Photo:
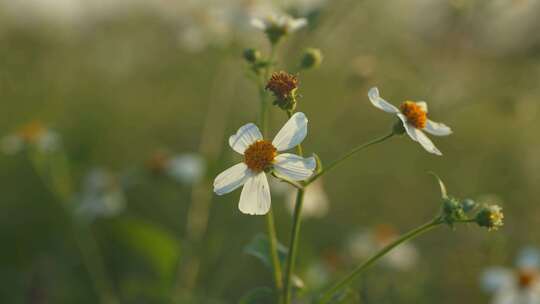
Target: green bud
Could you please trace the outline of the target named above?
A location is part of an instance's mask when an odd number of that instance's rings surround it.
[[[309,48],[305,50],[301,60],[300,67],[303,69],[308,69],[315,68],[319,67],[322,62],[323,58],[323,56],[320,50],[318,49],[313,48]]]
[[[448,197],[443,199],[442,212],[442,218],[448,225],[453,227],[454,222],[466,219],[465,213],[459,201],[452,197]]]
[[[461,204],[463,209],[465,212],[469,212],[471,211],[477,207],[477,203],[473,200],[468,198],[463,200],[462,200]]]
[[[259,61],[261,57],[261,53],[257,50],[252,48],[248,48],[243,51],[243,58],[248,62],[253,64]]]
[[[503,224],[504,215],[500,206],[496,205],[488,205],[490,206],[485,206],[480,210],[476,216],[475,220],[477,224],[481,227],[486,227],[489,231],[496,230],[504,225]]]

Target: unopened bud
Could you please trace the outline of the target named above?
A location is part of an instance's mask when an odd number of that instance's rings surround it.
[[[243,57],[247,62],[251,63],[255,63],[259,61],[261,57],[261,53],[257,50],[252,48],[248,48],[243,51]]]
[[[300,67],[303,69],[310,69],[319,67],[322,62],[323,58],[323,56],[320,50],[318,49],[313,48],[309,48],[304,51],[304,52],[303,56],[301,60]]]

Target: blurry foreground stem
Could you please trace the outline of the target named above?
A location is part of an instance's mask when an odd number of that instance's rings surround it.
[[[286,271],[284,280],[284,284],[283,299],[285,304],[291,304],[292,282],[292,277],[294,270],[296,255],[298,240],[300,232],[301,217],[301,213],[303,202],[304,195],[305,191],[304,189],[298,189],[296,199],[294,212],[293,217],[293,223],[290,242],[289,249],[286,262]]]
[[[348,275],[344,278],[335,284],[328,290],[322,294],[317,304],[325,304],[332,300],[336,293],[347,287],[365,270],[397,246],[422,234],[434,228],[443,223],[442,218],[438,217],[437,218],[406,233],[394,241],[383,248],[363,263],[361,264]]]

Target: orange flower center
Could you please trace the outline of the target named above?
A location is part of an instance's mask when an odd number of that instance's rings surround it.
[[[259,140],[250,145],[244,152],[244,162],[248,168],[255,172],[260,172],[267,168],[271,166],[276,155],[277,149],[273,146],[271,142],[264,140]]]
[[[411,123],[415,128],[422,129],[426,126],[427,120],[427,114],[419,105],[412,101],[406,101],[400,105],[400,109],[403,115],[405,115],[409,123]]]
[[[524,269],[526,270],[521,270],[517,273],[518,279],[518,283],[520,288],[526,288],[530,287],[536,280],[537,279],[537,275],[536,271]]]
[[[25,141],[31,143],[36,142],[43,133],[45,133],[46,129],[44,125],[41,122],[37,121],[33,121],[23,126],[18,130],[17,134]]]

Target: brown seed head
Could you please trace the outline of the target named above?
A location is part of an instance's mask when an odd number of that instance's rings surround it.
[[[283,71],[278,72],[274,72],[271,77],[266,86],[265,89],[270,90],[274,94],[276,98],[282,100],[288,98],[298,86],[299,82],[296,76]]]

